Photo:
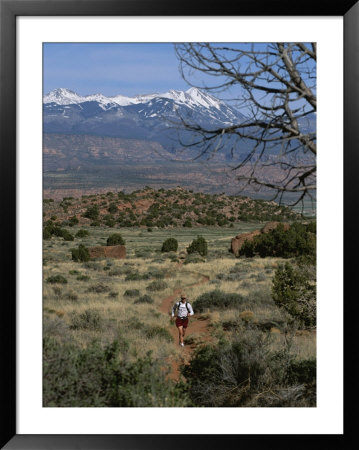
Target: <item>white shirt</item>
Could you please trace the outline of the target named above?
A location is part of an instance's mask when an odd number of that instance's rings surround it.
[[[188,311],[189,311],[189,315],[192,316],[194,313],[191,304],[187,302],[187,308],[186,306],[186,302],[182,303],[182,301],[180,301],[175,303],[172,309],[172,317],[174,317],[176,309],[178,308],[177,317],[181,317],[180,318],[189,316],[188,315]],[[179,302],[179,306],[178,304]]]

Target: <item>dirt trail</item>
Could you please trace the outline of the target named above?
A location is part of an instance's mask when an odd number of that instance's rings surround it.
[[[172,361],[171,365],[172,369],[169,377],[175,380],[179,380],[180,374],[179,367],[184,362],[188,362],[192,353],[196,347],[196,344],[190,340],[190,343],[186,345],[186,338],[190,338],[194,334],[201,334],[204,336],[201,336],[203,341],[209,341],[210,339],[208,328],[209,320],[195,312],[194,316],[190,318],[189,325],[186,332],[185,341],[185,346],[181,348],[182,354],[180,361]],[[179,299],[182,289],[186,290],[192,287],[205,283],[209,281],[209,277],[202,274],[198,274],[201,278],[201,280],[189,285],[174,290],[172,294],[164,299],[160,307],[160,311],[165,314],[170,316],[174,302]],[[173,338],[175,345],[178,345],[178,331],[174,323],[171,324],[170,332]],[[182,264],[179,264],[178,270],[181,270]]]

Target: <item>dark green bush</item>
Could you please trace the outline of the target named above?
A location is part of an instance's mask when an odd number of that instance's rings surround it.
[[[115,233],[111,235],[110,235],[107,240],[107,246],[121,245],[125,245],[125,242],[120,233]]]
[[[109,227],[111,227],[111,228],[115,226],[116,222],[113,218],[107,218],[104,220],[104,224]]]
[[[271,352],[271,342],[270,335],[257,330],[250,329],[236,334],[231,342],[221,340],[217,346],[202,346],[195,351],[189,364],[181,368],[182,372],[188,382],[190,395],[195,406],[214,407],[286,407],[315,406],[315,360],[305,361],[293,361],[288,349],[284,347],[281,351],[275,353]]]
[[[94,220],[98,219],[99,215],[99,208],[97,205],[93,205],[88,207],[83,215],[83,217],[88,218]]]
[[[187,218],[183,224],[183,227],[187,227],[191,228],[192,227],[192,223],[191,219]]]
[[[78,224],[79,222],[78,218],[76,216],[72,216],[69,220],[69,226],[73,226]]]
[[[61,284],[65,284],[67,283],[67,279],[61,275],[55,275],[48,277],[46,280],[47,283],[51,283],[52,284],[56,283]]]
[[[43,347],[43,406],[48,407],[183,407],[191,405],[183,384],[166,380],[167,371],[162,368],[158,360],[153,360],[150,354],[133,362],[124,357],[128,347],[118,340],[102,348],[99,343],[94,342],[85,349],[75,347],[73,344],[59,344],[55,339],[45,337]]]
[[[89,232],[87,230],[81,229],[75,234],[75,237],[81,238],[89,236]]]
[[[108,210],[111,214],[115,214],[118,210],[118,208],[116,204],[115,203],[111,203],[108,208]]]
[[[64,228],[62,231],[62,237],[63,237],[65,241],[72,241],[74,240],[74,236],[66,230]]]
[[[71,322],[70,329],[83,329],[99,331],[102,329],[102,319],[100,315],[97,310],[88,309],[82,313],[73,313],[71,317]]]
[[[292,383],[312,383],[316,378],[316,359],[314,358],[303,360],[294,360],[290,361],[288,368],[288,374],[287,372],[288,381]]]
[[[151,277],[159,280],[160,279],[164,279],[166,274],[166,271],[152,266],[150,266],[147,274],[148,278],[152,278]]]
[[[262,257],[272,256],[288,258],[293,257],[297,257],[303,255],[315,255],[316,249],[316,241],[315,234],[311,230],[315,230],[315,225],[312,223],[307,225],[299,223],[293,223],[288,230],[285,230],[283,224],[279,224],[276,228],[267,233],[263,233],[254,237],[252,241],[245,241],[239,253],[247,257],[251,257],[257,254]]]
[[[137,289],[129,289],[124,292],[124,296],[133,297],[139,296],[140,295],[140,291]]]
[[[52,236],[52,235],[51,231],[49,227],[44,227],[43,232],[43,239],[47,240],[51,238]]]
[[[315,268],[296,268],[286,262],[285,265],[281,265],[276,271],[272,283],[272,297],[277,306],[287,311],[298,323],[300,327],[314,327],[316,323],[316,295]]]
[[[176,252],[178,248],[178,241],[174,238],[168,238],[168,239],[164,241],[162,245],[161,252],[169,252],[173,251]]]
[[[50,220],[45,223],[45,226],[43,230],[43,239],[49,239],[52,237],[50,236],[55,236],[64,238],[64,240],[68,241],[72,241],[74,240],[74,236],[65,229],[59,227],[55,225],[52,221],[53,220]]]
[[[148,304],[153,304],[154,302],[154,301],[151,296],[150,296],[146,294],[134,301],[135,304],[145,303]]]
[[[152,292],[155,291],[160,291],[165,289],[168,287],[167,283],[161,280],[155,280],[149,284],[146,288],[147,290]]]
[[[98,293],[105,293],[110,291],[110,287],[102,283],[98,283],[98,284],[90,286],[87,290],[87,292]]]
[[[195,240],[194,239],[187,249],[187,253],[190,254],[194,253],[198,253],[202,256],[206,256],[208,251],[207,241],[201,236],[198,236]]]
[[[125,281],[135,281],[140,280],[149,279],[149,275],[147,274],[141,274],[138,272],[133,272],[128,274],[127,274],[125,278]]]
[[[72,256],[72,260],[76,261],[77,262],[86,262],[90,260],[90,256],[88,248],[83,245],[84,244],[79,244],[78,248],[76,249],[71,249]]]
[[[214,310],[218,310],[230,308],[240,308],[243,306],[244,298],[241,294],[231,293],[226,293],[216,289],[216,290],[202,294],[194,302],[193,307],[195,311],[202,312],[207,309]]]
[[[85,275],[81,274],[77,276],[76,279],[80,281],[87,281],[91,278],[87,275]]]

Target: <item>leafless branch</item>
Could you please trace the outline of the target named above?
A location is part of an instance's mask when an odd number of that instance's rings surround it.
[[[196,148],[198,152],[197,158],[227,150],[230,145],[230,151],[236,162],[233,169],[239,173],[237,180],[242,185],[251,185],[275,191],[276,195],[282,197],[284,193],[297,194],[294,204],[313,197],[316,187],[316,137],[315,124],[316,102],[316,43],[282,43],[227,45],[204,43],[184,43],[175,45],[176,54],[179,60],[181,74],[188,83],[203,90],[222,92],[237,87],[240,94],[235,98],[231,98],[241,107],[245,118],[235,123],[217,127],[205,126],[183,118],[179,122],[180,127],[192,137],[186,142],[182,142],[183,146]],[[194,74],[202,74],[202,85],[192,84]],[[276,168],[277,178],[268,179],[268,171],[272,167]]]

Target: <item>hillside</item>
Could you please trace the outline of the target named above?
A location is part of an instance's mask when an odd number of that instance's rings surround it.
[[[161,189],[157,190],[147,187],[145,189],[126,194],[121,191],[116,193],[110,192],[103,194],[84,195],[78,198],[70,197],[64,197],[61,201],[52,199],[44,199],[43,216],[44,222],[51,221],[62,226],[68,226],[77,225],[82,226],[129,227],[137,226],[167,228],[165,227],[182,227],[211,226],[232,227],[235,223],[250,221],[267,221],[271,220],[284,221],[300,219],[300,215],[283,206],[273,203],[241,196],[228,196],[224,194],[217,194],[213,195],[185,190],[181,186],[168,190]]]

